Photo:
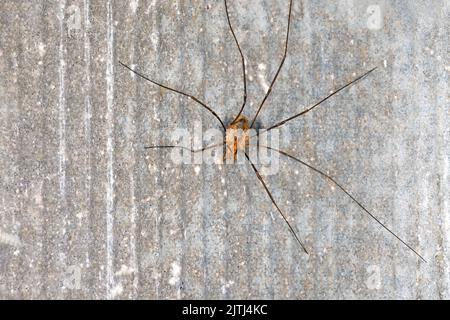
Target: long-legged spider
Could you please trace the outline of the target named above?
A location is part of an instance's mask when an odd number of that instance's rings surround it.
[[[283,57],[263,99],[251,121],[243,114],[246,105],[247,99],[246,65],[243,53],[231,23],[228,8],[227,0],[224,0],[225,11],[228,25],[240,55],[242,64],[243,94],[243,102],[238,113],[227,126],[219,115],[208,105],[194,96],[151,79],[138,71],[119,61],[121,65],[140,77],[155,85],[191,99],[214,116],[220,124],[224,132],[226,137],[222,143],[208,146],[200,149],[194,149],[176,145],[158,145],[145,147],[148,149],[166,149],[181,148],[186,149],[193,153],[201,152],[207,149],[218,147],[226,147],[226,152],[230,151],[230,155],[236,160],[238,151],[242,152],[258,178],[271,201],[287,225],[290,231],[304,252],[308,254],[306,247],[289,222],[287,217],[276,202],[264,179],[249,156],[247,149],[249,147],[250,133],[250,129],[254,128],[257,119],[266,101],[270,94],[284,64],[288,51],[289,37],[292,15],[293,0],[289,0],[289,8],[287,28]],[[285,157],[303,165],[331,182],[350,198],[359,208],[416,255],[423,261],[426,261],[421,255],[382,222],[353,196],[339,183],[331,176],[302,160],[282,150],[268,146],[263,145],[262,147],[275,152]],[[335,95],[359,81],[363,79],[377,68],[375,67],[335,90],[313,105],[290,117],[274,124],[268,128],[263,129],[258,133],[270,131],[306,114]],[[228,135],[229,131],[239,129],[245,133],[238,139],[235,135]]]

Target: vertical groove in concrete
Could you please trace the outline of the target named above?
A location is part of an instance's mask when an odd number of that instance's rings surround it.
[[[65,37],[66,32],[65,23],[65,16],[66,4],[64,0],[59,3],[59,10],[58,14],[59,22],[59,36],[58,57],[59,61],[58,74],[58,142],[58,172],[59,190],[58,211],[62,213],[62,220],[60,224],[61,229],[57,231],[60,236],[57,246],[57,252],[52,253],[57,255],[58,272],[63,273],[67,266],[66,254],[67,232],[68,210],[66,194],[66,168],[67,164],[66,159],[66,102],[66,67],[65,54],[66,56]],[[66,295],[63,291],[61,296]]]
[[[114,213],[114,189],[115,185],[114,176],[114,138],[113,134],[114,126],[114,65],[117,63],[114,60],[114,33],[113,0],[109,0],[106,4],[107,8],[107,45],[106,68],[106,103],[107,107],[106,111],[107,129],[107,145],[106,149],[107,153],[107,178],[106,201],[106,233],[107,249],[106,264],[107,298],[110,299],[115,297],[114,266],[114,237],[113,233]]]
[[[58,129],[59,137],[59,165],[58,169],[59,179],[59,188],[61,200],[61,205],[65,210],[66,182],[66,172],[65,168],[66,164],[66,115],[65,111],[66,107],[65,88],[65,71],[66,67],[65,56],[65,48],[64,44],[65,34],[64,22],[65,14],[65,1],[61,1],[59,4],[59,32],[60,30],[59,39],[59,110],[59,131]]]
[[[91,97],[92,93],[91,72],[91,23],[90,19],[91,5],[89,0],[83,0],[83,21],[84,61],[85,65],[84,86],[84,134],[85,156],[84,160],[85,172],[85,182],[84,186],[85,190],[86,212],[88,216],[85,221],[87,225],[87,237],[92,239],[94,235],[92,231],[93,216],[92,181],[92,101]],[[88,248],[85,254],[85,264],[89,274],[85,277],[87,285],[91,288],[93,285],[91,264],[93,263],[91,255],[92,251]],[[88,297],[93,299],[93,294]]]
[[[450,210],[449,206],[450,196],[450,183],[449,168],[450,146],[448,142],[450,138],[450,129],[448,125],[450,121],[449,94],[449,73],[447,72],[442,77],[435,87],[437,89],[434,95],[433,104],[436,108],[436,125],[434,129],[436,137],[435,143],[437,147],[435,160],[439,169],[437,173],[438,189],[436,195],[437,208],[439,213],[436,216],[436,221],[440,226],[439,238],[437,248],[436,263],[440,277],[438,284],[439,288],[438,297],[444,299],[450,299],[450,273],[445,271],[450,267]],[[436,51],[449,51],[448,44],[445,40],[448,36],[446,30],[450,29],[450,22],[446,19],[442,28],[438,23],[435,27],[438,31],[438,35],[436,43]],[[450,4],[447,2],[441,12],[440,18],[450,15]],[[449,67],[444,65],[442,67],[448,71]]]

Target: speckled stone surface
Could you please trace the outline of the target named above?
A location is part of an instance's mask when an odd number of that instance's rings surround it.
[[[169,142],[175,128],[221,128],[217,120],[193,102],[143,81],[121,66],[119,60],[166,84],[193,94],[211,106],[227,123],[237,114],[242,100],[242,78],[239,54],[227,25],[223,0],[185,1],[140,0],[126,1],[0,1],[0,8],[0,298],[51,299],[182,299],[189,298],[348,299],[353,298],[450,299],[450,256],[449,167],[450,147],[449,50],[450,1],[392,1],[374,0],[308,1],[294,0],[288,57],[259,119],[263,128],[301,111],[371,67],[379,67],[371,75],[300,118],[282,126],[280,148],[311,163],[337,180],[389,227],[425,257],[426,264],[368,216],[332,183],[300,164],[281,157],[278,173],[264,177],[274,196],[309,249],[309,255],[303,254],[248,164],[222,165],[194,164],[175,165],[167,151],[143,149],[147,145]],[[247,61],[248,104],[243,114],[252,118],[282,58],[289,0],[229,0],[231,20]]]

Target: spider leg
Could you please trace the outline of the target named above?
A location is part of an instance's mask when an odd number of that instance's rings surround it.
[[[249,162],[255,172],[257,177],[262,184],[266,192],[274,205],[284,220],[287,224],[289,228],[296,240],[302,248],[306,254],[309,254],[304,245],[297,235],[293,228],[289,222],[286,216],[279,207],[273,197],[264,180],[255,166],[250,159],[246,152],[245,151],[245,156]]]
[[[204,147],[200,149],[194,149],[182,146],[174,145],[154,145],[143,147],[146,149],[170,149],[177,148],[187,150],[193,153],[197,153],[200,152],[225,145],[225,142],[221,143],[220,143]]]
[[[120,64],[127,69],[142,78],[156,85],[168,90],[179,94],[189,98],[201,105],[204,108],[214,115],[220,123],[224,130],[225,131],[226,131],[226,127],[223,121],[222,120],[214,110],[205,103],[193,96],[176,89],[172,88],[160,83],[150,79],[146,76],[139,72],[133,69],[127,65],[119,61]]]
[[[286,122],[290,121],[307,113],[323,103],[341,91],[355,83],[363,79],[372,72],[378,68],[376,67],[375,67],[370,70],[359,76],[353,80],[347,83],[336,90],[310,107],[297,114],[286,119],[280,122],[279,122],[265,130],[263,131],[269,131],[277,127],[283,126]]]
[[[182,146],[174,145],[153,145],[144,147],[144,149],[170,149],[177,148],[187,150],[194,154],[200,152],[211,149],[216,147],[220,147],[225,145],[228,149],[229,150],[231,151],[230,147],[225,143],[227,142],[221,142],[223,143],[219,143],[212,145],[208,146],[198,149],[194,149]]]
[[[273,148],[266,146],[261,146],[266,148],[277,152],[295,161],[300,163],[305,166],[324,177],[330,181],[334,184],[346,194],[352,200],[367,214],[381,226],[402,243],[410,250],[418,256],[422,261],[426,262],[426,260],[415,250],[378,219],[378,218],[367,209],[341,185],[333,178],[322,171],[303,161],[283,151]]]
[[[244,92],[243,97],[243,103],[239,112],[232,122],[235,122],[239,116],[240,116],[243,111],[246,104],[247,96],[247,91],[246,74],[245,59],[238,41],[232,26],[229,15],[227,0],[224,0],[226,15],[229,27],[241,57],[242,68],[243,84],[243,88]]]
[[[289,36],[291,20],[292,10],[292,6],[293,0],[290,0],[289,10],[288,21],[286,37],[285,42],[285,47],[283,57],[274,77],[261,103],[251,123],[250,128],[252,128],[263,106],[271,92],[274,85],[283,66],[287,55],[288,48]]]

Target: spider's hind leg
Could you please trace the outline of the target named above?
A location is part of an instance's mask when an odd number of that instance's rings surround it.
[[[271,201],[286,223],[294,237],[300,246],[306,254],[309,254],[305,246],[298,236],[289,222],[286,216],[280,208],[276,202],[273,196],[267,186],[264,180],[260,174],[256,167],[250,159],[246,152],[245,154],[244,152],[246,158],[249,162],[256,175],[258,179],[262,184]]]

